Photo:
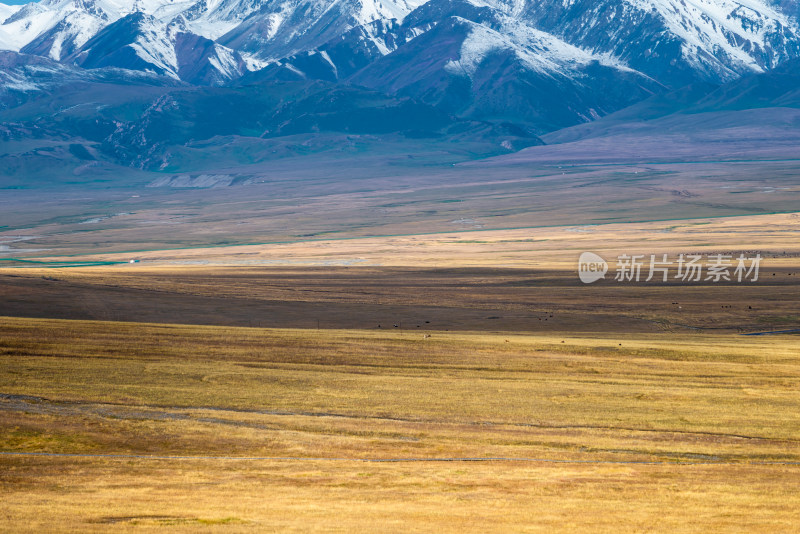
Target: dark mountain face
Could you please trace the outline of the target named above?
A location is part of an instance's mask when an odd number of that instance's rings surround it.
[[[627,108],[590,123],[583,124],[548,134],[544,138],[548,144],[560,144],[598,138],[623,140],[628,137],[655,138],[662,136],[674,136],[687,143],[696,137],[701,144],[711,138],[715,139],[714,146],[724,151],[726,146],[737,144],[742,151],[774,151],[777,155],[785,147],[797,146],[800,135],[800,65],[796,59],[770,72],[747,76],[720,86],[706,83],[695,83],[677,90],[653,96]]]
[[[14,116],[14,109],[26,103],[35,102],[45,110],[56,111],[61,104],[61,99],[70,92],[72,88],[90,84],[105,87],[108,92],[124,98],[134,94],[127,88],[136,86],[144,88],[174,87],[184,85],[176,80],[151,74],[124,69],[107,68],[88,70],[68,65],[43,57],[0,50],[0,111],[6,110],[6,120]],[[74,104],[79,104],[77,95]]]
[[[395,20],[379,21],[356,27],[317,48],[284,58],[267,66],[263,69],[265,76],[272,72],[279,77],[307,78],[334,81],[346,81],[356,73],[381,58],[390,50],[395,50],[416,36],[407,26],[402,26]]]
[[[180,79],[196,85],[207,86],[220,86],[240,77],[243,73],[247,72],[245,61],[239,53],[223,49],[212,40],[188,32],[178,32],[175,36],[175,49],[177,65],[177,74]]]
[[[482,33],[484,27],[460,17],[449,17],[444,21],[436,23],[432,29],[364,68],[350,78],[350,82],[394,94],[407,95],[432,104],[451,113],[479,120],[515,122],[535,125],[539,132],[548,131],[586,121],[619,109],[647,97],[660,89],[659,84],[634,72],[626,72],[591,59],[582,64],[574,62],[562,68],[542,68],[527,61],[526,54],[510,46],[491,48],[473,64],[465,64],[459,61],[474,32]],[[490,30],[480,38],[499,39],[502,33]],[[490,13],[478,11],[472,15],[484,20]]]
[[[358,136],[393,136],[394,140],[426,138],[445,143],[451,136],[484,146],[480,151],[493,154],[542,142],[529,131],[458,119],[434,107],[406,97],[393,97],[371,90],[321,81],[258,81],[254,75],[236,88],[201,88],[184,85],[178,86],[168,77],[153,77],[154,81],[116,78],[110,74],[125,71],[102,69],[87,71],[73,69],[74,75],[66,81],[49,85],[42,83],[36,94],[0,113],[0,123],[6,125],[1,140],[7,142],[38,138],[45,144],[62,143],[81,145],[98,161],[150,170],[177,168],[173,156],[177,149],[205,141],[225,158],[241,145],[236,139],[250,139],[251,147],[274,145],[271,139],[308,135],[320,136],[314,150],[325,150],[326,135],[338,143],[337,132]],[[80,77],[86,71],[92,75]]]
[[[800,3],[796,0],[773,0],[771,4],[779,8],[783,12],[789,16],[796,19],[800,18]]]
[[[681,58],[682,40],[670,33],[664,20],[657,11],[638,9],[624,2],[616,1],[577,0],[573,2],[527,2],[521,16],[536,26],[561,37],[580,47],[612,54],[621,59],[632,68],[670,85],[683,85],[696,77],[695,69]]]
[[[718,110],[740,110],[779,107],[800,108],[800,60],[794,60],[781,65],[772,71],[761,74],[744,77],[718,88],[692,103],[688,108],[695,111]]]

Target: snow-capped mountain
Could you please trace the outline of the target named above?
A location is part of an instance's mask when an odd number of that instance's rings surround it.
[[[231,80],[239,78],[247,69],[247,63],[240,54],[208,39],[190,32],[184,20],[179,17],[166,24],[147,14],[137,12],[125,16],[104,28],[76,51],[66,58],[66,62],[87,68],[116,67],[147,71],[169,76],[200,85],[221,85]]]
[[[434,104],[455,114],[481,120],[515,120],[535,124],[539,133],[596,118],[640,100],[664,88],[658,82],[629,68],[612,56],[605,54],[594,54],[576,47],[554,36],[530,27],[501,9],[459,0],[433,0],[408,16],[398,34],[413,36],[391,53],[378,58],[354,74],[350,82],[392,93],[404,94]]]
[[[273,60],[318,46],[357,26],[380,20],[399,20],[417,6],[410,0],[327,0],[311,2],[283,1],[265,3],[255,0],[44,0],[18,8],[0,4],[0,49],[13,50],[68,62],[85,55],[86,47],[96,48],[98,42],[88,43],[106,29],[129,32],[131,24],[139,27],[139,37],[133,42],[121,44],[131,50],[115,54],[127,56],[131,61],[129,68],[151,70],[178,76],[179,65],[176,35],[187,34],[202,38],[204,45],[213,40],[216,44],[212,65],[220,74],[210,77],[213,81],[228,80],[241,74],[240,61],[251,71],[266,65],[265,60]]]
[[[192,35],[188,42],[216,43],[211,53],[189,54],[219,73],[199,79],[218,84],[241,75],[240,62],[249,70],[256,70],[269,63],[335,47],[341,41],[356,41],[362,52],[354,64],[385,55],[451,17],[458,16],[484,28],[474,28],[464,46],[465,58],[453,58],[453,68],[476,69],[483,55],[498,49],[514,49],[521,62],[538,71],[563,61],[585,63],[587,58],[639,71],[665,85],[674,86],[697,79],[721,83],[750,72],[761,72],[800,55],[800,34],[796,18],[800,10],[796,0],[472,0],[468,1],[407,0],[43,0],[20,7],[0,5],[0,48],[71,62],[86,55],[88,42],[109,26],[136,15],[140,33],[135,42],[124,43],[132,51],[116,53],[131,58],[130,69],[149,69],[180,77],[178,34]],[[100,54],[94,41],[93,55]],[[186,72],[203,70],[204,65]],[[546,51],[540,45],[547,40]]]
[[[210,40],[240,23],[235,17],[230,21],[219,20],[205,2],[171,2],[167,0],[126,1],[102,0],[42,0],[42,2],[28,4],[10,14],[0,26],[0,47],[45,57],[90,68],[113,66],[164,74],[192,82],[218,84],[237,78],[249,67],[261,66],[258,62],[247,61],[239,54]],[[192,50],[192,44],[201,44],[202,52]],[[187,66],[187,59],[194,59],[199,64]],[[181,72],[190,74],[182,78]],[[224,8],[221,4],[214,7]]]
[[[0,48],[62,63],[76,76],[83,70],[110,68],[146,72],[198,86],[241,86],[249,83],[321,81],[365,88],[393,97],[409,98],[464,120],[523,125],[525,130],[539,134],[601,117],[658,93],[694,82],[722,84],[746,75],[769,71],[800,56],[800,33],[798,0],[43,0],[20,7],[0,5]],[[10,73],[17,87],[25,86],[24,73]]]
[[[514,8],[517,16],[538,28],[562,37],[577,46],[594,52],[611,54],[631,67],[647,74],[668,85],[677,86],[696,79],[714,82],[725,82],[744,74],[762,72],[800,54],[800,32],[796,18],[797,2],[783,1],[788,6],[794,3],[794,10],[782,11],[777,3],[760,0],[566,0],[562,2],[525,2]]]
[[[416,0],[318,0],[309,2],[266,2],[261,9],[245,19],[241,24],[220,38],[219,42],[236,49],[245,51],[263,60],[272,61],[310,50],[337,39],[355,28],[365,27],[377,22],[400,21],[423,2]]]

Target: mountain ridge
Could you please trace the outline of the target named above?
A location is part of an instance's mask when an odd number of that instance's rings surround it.
[[[274,139],[314,135],[313,150],[325,150],[326,138],[335,147],[347,135],[366,135],[401,143],[411,139],[431,139],[446,152],[463,140],[474,158],[504,154],[559,138],[551,134],[603,119],[655,113],[652,101],[668,107],[670,98],[684,87],[726,91],[729,105],[758,106],[747,94],[765,94],[762,79],[790,76],[800,57],[797,2],[757,0],[548,0],[540,3],[529,0],[272,0],[44,0],[17,8],[0,6],[0,46],[14,49],[0,53],[0,119],[6,140],[18,141],[26,135],[61,142],[73,138],[99,161],[151,170],[176,169],[200,153],[189,147],[215,138],[209,149],[223,158],[240,158],[237,152],[257,153],[256,159],[268,158]],[[791,104],[794,98],[788,91],[781,97]]]
[[[165,34],[172,27],[208,40],[240,56],[250,71],[305,53],[332,46],[353,32],[361,32],[362,43],[373,45],[372,60],[387,55],[450,17],[460,17],[479,25],[482,31],[496,31],[507,37],[506,42],[486,45],[511,46],[523,54],[528,42],[545,39],[566,44],[576,58],[588,54],[618,66],[636,70],[666,86],[677,87],[693,81],[727,82],[746,73],[766,71],[789,59],[800,56],[800,34],[797,2],[756,0],[549,0],[544,2],[489,0],[280,0],[269,2],[246,0],[44,0],[17,8],[0,4],[0,48],[44,56],[69,63],[86,51],[87,44],[105,29],[130,16],[148,17],[148,33]],[[142,71],[155,65],[144,56],[175,55],[169,48],[175,45],[161,36],[131,49],[129,68]],[[371,31],[378,27],[398,27],[401,35]],[[220,80],[204,80],[208,83],[228,83],[229,73]],[[181,77],[173,67],[169,75]],[[133,55],[146,60],[143,65]]]

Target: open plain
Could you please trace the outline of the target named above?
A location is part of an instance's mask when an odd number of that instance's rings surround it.
[[[200,531],[569,531],[791,531],[798,523],[800,460],[797,381],[800,375],[797,341],[789,336],[738,337],[712,334],[518,335],[511,334],[330,330],[280,330],[6,318],[2,320],[2,442],[3,530],[101,531],[106,529]]]
[[[676,221],[442,233],[61,256],[29,256],[28,261],[8,261],[0,272],[0,375],[2,526],[3,531],[215,531],[664,532],[791,532],[800,521],[800,394],[800,311],[800,249],[796,213]],[[679,281],[615,282],[614,259],[625,253],[763,254],[758,281],[688,283]],[[600,254],[612,263],[607,278],[588,286],[577,280],[577,256],[586,249]]]

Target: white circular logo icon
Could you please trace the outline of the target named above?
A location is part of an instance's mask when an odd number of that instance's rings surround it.
[[[604,278],[608,270],[608,264],[603,258],[596,254],[591,252],[585,252],[580,255],[578,266],[579,279],[586,284],[592,283]]]

